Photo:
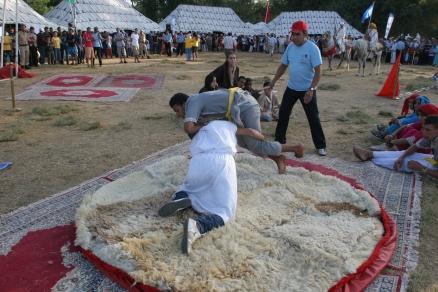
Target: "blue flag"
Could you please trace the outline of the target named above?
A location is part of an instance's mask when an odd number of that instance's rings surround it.
[[[372,16],[374,5],[374,1],[365,11],[362,16],[361,21],[363,23]]]

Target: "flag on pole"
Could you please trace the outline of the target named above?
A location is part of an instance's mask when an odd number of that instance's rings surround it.
[[[371,18],[373,11],[374,5],[374,1],[365,11],[362,16],[361,21],[363,24],[367,19]]]
[[[270,0],[268,0],[266,6],[265,20],[264,21],[266,24],[269,20],[270,16],[269,1]]]
[[[392,13],[390,13],[388,19],[385,33],[385,37],[383,38],[387,39],[389,35],[390,30],[393,23],[394,18],[394,14]]]

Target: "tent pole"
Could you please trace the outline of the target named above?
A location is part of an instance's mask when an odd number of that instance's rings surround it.
[[[0,68],[2,68],[4,64],[4,60],[3,56],[4,52],[4,39],[6,31],[6,26],[5,28],[6,20],[6,5],[7,1],[5,0],[4,1],[3,6],[3,10],[2,27],[2,38],[1,47],[0,64]]]
[[[14,111],[16,107],[15,95],[15,92],[13,76],[13,69],[14,68],[10,67],[10,78],[11,92],[12,108]]]
[[[18,38],[18,0],[16,0],[16,7],[15,24],[15,62],[15,77],[18,78],[18,59],[19,61],[18,54],[19,47]]]

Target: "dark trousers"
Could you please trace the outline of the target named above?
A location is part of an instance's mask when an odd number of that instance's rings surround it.
[[[288,86],[284,93],[282,101],[280,106],[279,113],[279,117],[276,129],[275,140],[283,144],[287,143],[286,142],[286,134],[289,122],[289,120],[293,107],[299,98],[307,117],[310,127],[312,138],[314,144],[317,149],[325,149],[326,147],[325,137],[323,131],[319,117],[319,113],[317,105],[316,91],[314,91],[312,100],[308,104],[304,104],[304,99],[305,91],[297,91],[290,89]]]
[[[184,52],[184,43],[178,43],[177,46],[177,56],[182,56]]]
[[[36,46],[30,46],[29,49],[30,52],[29,59],[30,66],[38,66],[38,51]]]
[[[199,214],[197,218],[193,219],[197,222],[197,226],[201,234],[204,234],[213,229],[219,227],[224,226],[224,222],[222,218],[218,215],[214,214]],[[175,192],[173,200],[185,198],[188,198],[188,194],[184,191],[180,191],[176,193]]]
[[[38,46],[38,50],[40,54],[40,59],[39,61],[41,65],[45,64],[45,60],[47,56],[46,55],[46,51],[47,47],[45,46]]]
[[[171,43],[169,42],[165,42],[165,47],[166,53],[168,57],[171,57],[172,53],[171,48]]]
[[[97,57],[99,61],[99,65],[102,66],[102,48],[100,47],[94,47],[94,53],[95,57]]]

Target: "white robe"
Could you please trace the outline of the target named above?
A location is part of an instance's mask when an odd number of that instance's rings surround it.
[[[181,189],[189,195],[194,210],[200,213],[215,214],[221,216],[225,223],[235,216],[237,201],[237,177],[234,156],[237,150],[236,125],[226,121],[213,121],[201,128],[192,141],[190,148],[192,156],[187,175]]]
[[[373,157],[372,162],[377,165],[386,168],[390,169],[394,169],[394,164],[397,159],[405,152],[403,151],[373,151]],[[400,171],[410,173],[413,171],[408,167],[408,162],[413,160],[418,162],[425,167],[432,169],[437,170],[438,168],[432,165],[427,159],[433,158],[433,155],[429,154],[415,153],[406,157],[403,161],[402,167],[401,167]]]

